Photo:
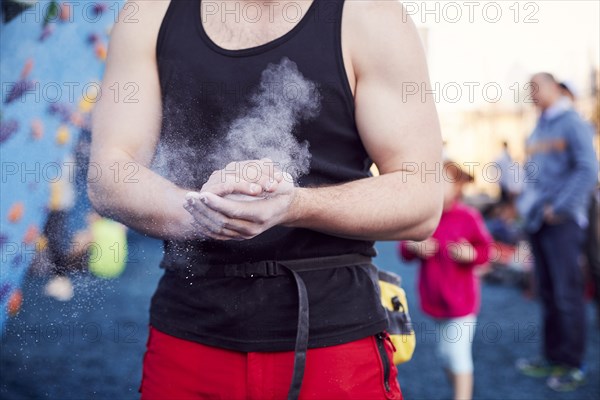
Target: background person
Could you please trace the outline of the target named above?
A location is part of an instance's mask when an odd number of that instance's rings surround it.
[[[500,188],[500,203],[512,204],[513,200],[519,189],[519,178],[522,172],[518,168],[520,167],[514,161],[509,150],[508,144],[505,140],[502,144],[502,152],[495,162],[500,174],[499,184]]]
[[[444,194],[444,206],[440,224],[431,237],[422,242],[404,241],[400,243],[400,255],[407,261],[417,258],[421,261],[418,285],[422,310],[434,319],[436,324],[439,355],[452,384],[455,399],[471,399],[473,390],[473,364],[471,351],[480,301],[480,291],[478,279],[474,272],[475,267],[488,262],[492,238],[485,226],[483,219],[477,210],[466,205],[460,201],[463,186],[474,179],[459,168],[457,164],[446,161],[443,168]]]
[[[540,113],[539,121],[527,142],[528,162],[536,167],[533,175],[527,177],[527,184],[519,202],[519,210],[524,219],[524,228],[529,233],[534,257],[539,292],[543,307],[544,330],[542,357],[517,360],[517,368],[528,376],[548,377],[547,384],[553,389],[560,391],[573,390],[584,382],[583,361],[585,350],[585,323],[584,274],[580,263],[588,220],[588,205],[597,177],[597,163],[593,148],[590,127],[573,109],[570,101],[565,98],[558,83],[550,73],[538,73],[532,77],[532,97]]]

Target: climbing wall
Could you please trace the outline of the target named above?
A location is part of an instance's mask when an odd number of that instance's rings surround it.
[[[89,127],[91,109],[100,96],[113,94],[99,91],[110,32],[123,1],[68,1],[63,3],[54,1],[28,2],[30,7],[24,8],[23,1],[9,4],[4,0],[2,21],[0,28],[0,74],[1,80],[0,141],[1,186],[0,199],[0,332],[2,332],[7,316],[18,312],[21,300],[20,286],[35,254],[46,245],[47,239],[41,234],[49,209],[64,201],[65,192],[59,182],[72,181],[73,166],[68,157],[73,151],[79,132]],[[14,13],[15,7],[20,7],[20,13]],[[11,9],[11,15],[7,16],[7,9]]]

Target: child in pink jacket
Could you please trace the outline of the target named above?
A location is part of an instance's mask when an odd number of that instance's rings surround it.
[[[431,237],[421,242],[404,241],[400,244],[399,249],[402,257],[406,260],[420,259],[421,265],[418,282],[422,310],[435,319],[437,332],[438,350],[453,386],[455,399],[468,399],[472,398],[473,378],[473,365],[471,351],[480,299],[478,279],[474,272],[476,266],[487,263],[492,239],[478,211],[460,202],[463,186],[474,179],[460,169],[457,164],[448,161],[444,163],[442,178],[445,186],[444,205],[443,213],[438,227]]]

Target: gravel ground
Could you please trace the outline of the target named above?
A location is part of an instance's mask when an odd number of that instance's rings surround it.
[[[127,269],[119,280],[102,280],[86,275],[74,276],[76,297],[68,303],[60,303],[41,295],[46,278],[29,276],[24,285],[24,304],[20,314],[10,320],[1,341],[0,358],[0,399],[135,399],[141,374],[141,363],[146,340],[149,302],[160,275],[158,264],[161,254],[160,242],[130,234],[131,257]],[[540,346],[539,306],[524,297],[515,289],[503,286],[483,286],[483,303],[474,342],[475,376],[475,397],[479,399],[598,399],[600,391],[600,359],[598,327],[591,305],[589,311],[587,365],[588,383],[578,391],[566,394],[556,393],[545,387],[543,381],[521,376],[512,368],[517,357],[534,355]],[[399,367],[400,382],[406,399],[444,399],[452,397],[450,388],[435,358],[436,337],[432,332],[433,324],[419,310],[415,290],[416,267],[401,264],[396,257],[393,243],[378,243],[377,266],[402,274],[408,295],[418,342],[413,360]]]

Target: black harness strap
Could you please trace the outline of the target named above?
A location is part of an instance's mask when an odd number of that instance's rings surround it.
[[[270,260],[237,264],[217,265],[202,269],[201,275],[208,277],[234,277],[247,278],[272,277],[290,275],[294,278],[298,295],[298,319],[293,372],[292,379],[288,395],[288,400],[296,400],[299,396],[304,375],[309,334],[309,305],[308,296],[305,284],[298,272],[320,270],[324,269],[371,263],[371,257],[359,254],[345,254],[347,255],[314,258],[274,261]]]
[[[295,400],[299,398],[302,383],[304,375],[306,361],[306,357],[308,345],[309,327],[309,306],[308,297],[305,284],[302,279],[294,270],[290,269],[295,280],[298,292],[298,298],[299,302],[298,309],[298,322],[295,348],[293,373],[290,388],[288,392],[288,400]]]

